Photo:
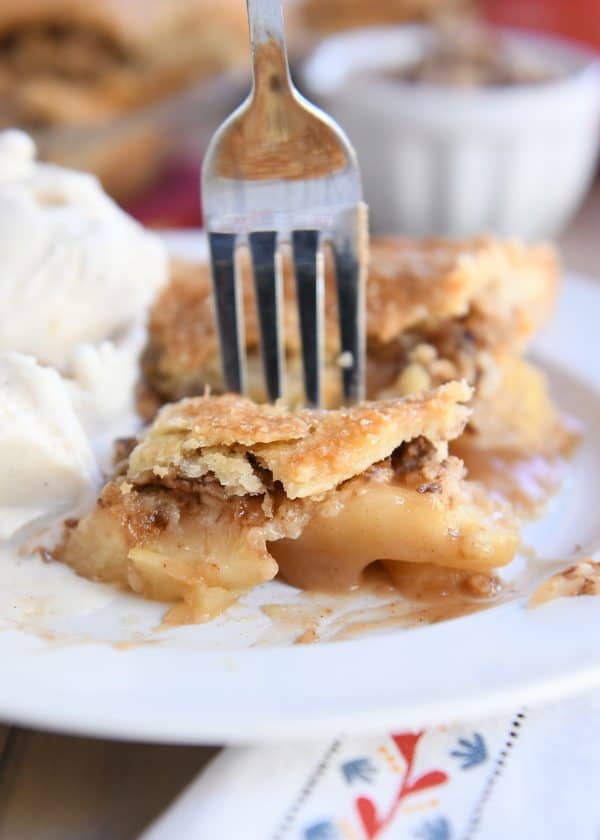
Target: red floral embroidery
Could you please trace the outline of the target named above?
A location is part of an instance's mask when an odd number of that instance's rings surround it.
[[[421,731],[417,733],[405,733],[392,735],[392,739],[405,761],[405,770],[398,790],[386,814],[380,816],[374,803],[369,797],[358,797],[355,802],[356,806],[367,840],[374,840],[384,828],[390,824],[402,800],[408,795],[445,783],[448,779],[447,773],[439,770],[432,770],[412,780],[411,775],[417,746],[425,731]]]

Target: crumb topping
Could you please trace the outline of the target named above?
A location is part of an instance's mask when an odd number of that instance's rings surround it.
[[[431,364],[405,358],[405,354],[423,342],[439,355],[435,376],[442,380],[444,359],[449,358],[454,368],[465,342],[485,348],[506,347],[520,349],[537,327],[547,318],[556,296],[558,265],[554,252],[547,246],[527,246],[486,237],[459,241],[377,237],[370,243],[370,262],[366,292],[368,346],[371,359],[369,374],[376,384],[381,378],[376,369],[387,364],[382,349],[396,342],[399,352],[394,354],[394,375],[386,379],[388,385],[412,362],[425,369]],[[141,361],[146,382],[163,399],[173,400],[202,392],[206,383],[219,390],[222,380],[211,296],[210,270],[206,264],[174,264],[171,283],[159,296],[150,317],[150,341]],[[340,402],[339,369],[348,362],[340,353],[333,259],[326,253],[325,294],[326,392],[332,391],[326,403],[332,407]],[[249,384],[254,398],[260,400],[263,386],[259,355],[260,340],[252,278],[247,259],[240,259]],[[288,260],[284,260],[283,332],[288,363],[288,379],[299,379],[287,395],[292,403],[302,387],[297,363],[301,348],[293,273]],[[401,387],[430,388],[417,368],[408,372]],[[452,332],[450,341],[445,332],[449,324],[459,325],[462,330]],[[447,370],[443,382],[458,376]],[[370,388],[370,394],[378,397],[377,388]]]
[[[528,605],[531,609],[561,597],[570,597],[586,595],[600,595],[600,563],[588,558],[550,577],[537,588],[530,597]]]

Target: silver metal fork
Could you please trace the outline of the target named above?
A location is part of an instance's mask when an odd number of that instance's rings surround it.
[[[299,316],[306,400],[309,405],[320,405],[323,355],[324,247],[331,247],[334,259],[340,326],[340,364],[345,402],[353,402],[364,397],[365,365],[365,318],[364,291],[367,245],[367,219],[356,155],[349,141],[337,124],[298,93],[290,77],[285,44],[281,0],[247,0],[253,63],[253,87],[247,99],[216,131],[205,156],[202,177],[204,215],[211,256],[214,299],[225,384],[228,390],[244,393],[246,364],[242,303],[236,256],[239,246],[249,246],[253,269],[266,391],[272,402],[284,396],[285,379],[282,325],[282,278],[281,245],[291,244]]]

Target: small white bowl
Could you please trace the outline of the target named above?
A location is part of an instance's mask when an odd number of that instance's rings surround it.
[[[557,39],[504,32],[509,50],[561,75],[555,80],[537,84],[464,88],[397,81],[382,73],[414,61],[426,48],[432,33],[424,26],[402,26],[358,30],[329,38],[316,49],[303,68],[303,81],[309,95],[323,105],[348,133],[355,146],[361,164],[373,231],[422,235],[439,234],[465,236],[485,231],[528,239],[553,236],[566,224],[589,186],[595,170],[600,134],[600,65],[589,51]]]

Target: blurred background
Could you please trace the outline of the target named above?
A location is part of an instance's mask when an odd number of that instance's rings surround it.
[[[600,74],[594,52],[600,49],[600,5],[597,0],[286,0],[285,7],[293,75],[307,95],[324,106],[348,131],[360,158],[375,231],[462,235],[488,231],[528,238],[555,235],[563,230],[595,180],[600,132]],[[248,91],[249,62],[245,0],[19,0],[0,0],[0,120],[4,126],[20,126],[34,134],[42,158],[95,172],[111,195],[143,222],[156,227],[192,227],[202,222],[198,189],[201,156],[212,131]]]

